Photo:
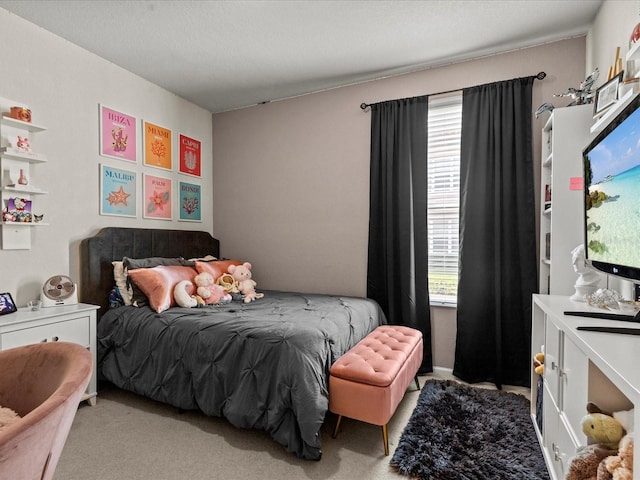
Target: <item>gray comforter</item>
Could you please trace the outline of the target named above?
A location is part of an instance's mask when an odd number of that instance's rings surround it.
[[[97,324],[99,376],[122,388],[183,409],[198,409],[208,415],[223,416],[237,427],[263,429],[290,451],[303,458],[319,460],[321,456],[320,430],[328,407],[328,379],[330,365],[377,326],[387,322],[378,304],[369,299],[269,291],[263,298],[248,304],[235,301],[226,305],[201,308],[172,308],[158,315],[149,308],[121,307],[108,311]]]

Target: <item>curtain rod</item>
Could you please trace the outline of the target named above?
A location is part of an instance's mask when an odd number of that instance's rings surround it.
[[[430,94],[430,96],[441,95],[460,91],[463,89],[458,88],[460,89],[456,89]],[[535,75],[535,79],[541,80],[545,78],[547,74],[543,71],[542,71]],[[360,109],[365,110],[375,104],[368,104],[364,102],[360,104]]]

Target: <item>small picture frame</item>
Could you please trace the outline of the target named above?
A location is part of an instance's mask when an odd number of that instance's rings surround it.
[[[597,89],[595,96],[594,107],[594,118],[599,116],[603,113],[618,100],[618,88],[622,80],[624,72],[620,72],[620,73],[608,81],[603,85]]]
[[[0,293],[0,315],[11,313],[17,311],[17,308],[9,291],[4,293]]]

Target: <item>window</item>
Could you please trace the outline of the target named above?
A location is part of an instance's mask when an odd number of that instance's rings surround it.
[[[455,305],[457,300],[459,241],[460,146],[462,114],[462,92],[450,95],[429,98],[427,189],[428,276],[430,300],[432,304]]]

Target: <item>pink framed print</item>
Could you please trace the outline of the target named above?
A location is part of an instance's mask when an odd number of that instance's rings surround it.
[[[149,122],[143,121],[144,145],[144,164],[150,166],[170,170],[172,169],[172,134],[171,130]]]
[[[152,175],[144,174],[143,191],[144,201],[143,218],[170,220],[172,219],[172,179]]]
[[[99,105],[100,130],[100,150],[99,154],[102,156],[135,162],[137,161],[137,153],[136,134],[137,118],[103,105]]]
[[[180,156],[179,161],[179,171],[182,173],[199,177],[201,176],[201,141],[194,139],[180,133],[179,138],[179,152]]]

